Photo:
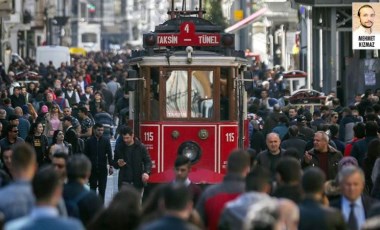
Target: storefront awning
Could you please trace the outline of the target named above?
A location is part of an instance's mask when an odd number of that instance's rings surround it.
[[[225,29],[225,32],[228,33],[232,33],[246,27],[252,23],[253,21],[261,16],[266,12],[268,11],[268,8],[261,8],[261,9],[257,11],[251,15],[244,19]]]

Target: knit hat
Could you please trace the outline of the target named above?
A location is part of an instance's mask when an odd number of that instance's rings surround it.
[[[343,168],[347,166],[358,166],[358,162],[357,159],[351,156],[345,156],[347,157],[343,157],[339,162],[338,164],[338,168],[339,172]]]
[[[48,111],[48,107],[45,105],[44,104],[41,108],[41,112],[43,113],[47,113]]]

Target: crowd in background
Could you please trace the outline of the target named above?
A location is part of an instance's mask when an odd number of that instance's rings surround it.
[[[380,144],[379,131],[380,117],[379,90],[370,90],[355,96],[355,101],[342,104],[341,91],[330,92],[325,103],[309,111],[306,106],[295,106],[288,103],[285,96],[289,93],[281,77],[281,68],[266,70],[254,67],[248,109],[250,148],[234,151],[229,155],[226,175],[221,183],[203,188],[193,183],[188,176],[191,170],[191,161],[184,156],[178,156],[174,164],[175,177],[171,183],[158,186],[141,202],[152,165],[147,149],[135,138],[131,129],[125,125],[129,102],[128,95],[124,90],[128,56],[98,53],[84,58],[75,58],[70,66],[63,64],[59,67],[38,65],[29,60],[25,63],[12,63],[7,74],[1,68],[0,121],[0,141],[2,169],[0,173],[0,210],[5,229],[221,229],[379,229],[380,200]],[[113,168],[119,169],[118,192],[107,207],[103,206],[107,176],[113,174]],[[20,72],[37,71],[42,77],[39,81],[19,81]],[[110,139],[116,139],[115,154],[111,150]],[[114,126],[119,126],[117,134]]]

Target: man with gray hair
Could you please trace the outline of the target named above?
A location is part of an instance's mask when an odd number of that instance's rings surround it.
[[[355,166],[347,166],[342,168],[338,175],[338,180],[340,187],[342,196],[335,200],[330,203],[330,206],[339,209],[342,213],[349,230],[356,230],[361,229],[365,221],[368,217],[368,212],[373,205],[377,203],[374,199],[362,194],[364,189],[365,183],[365,179],[363,171],[359,167]]]
[[[285,151],[284,149],[280,148],[281,140],[278,134],[273,132],[268,134],[267,135],[266,140],[267,150],[265,150],[259,153],[256,159],[257,165],[259,165],[262,167],[267,168],[271,172],[273,177],[275,174],[276,166],[282,155]]]
[[[328,144],[330,139],[326,133],[322,131],[315,132],[313,143],[315,147],[309,151],[306,151],[302,160],[301,163],[303,169],[309,167],[317,167],[321,168],[326,175],[328,180],[334,179],[338,172],[338,163],[343,157],[342,153],[337,150]]]

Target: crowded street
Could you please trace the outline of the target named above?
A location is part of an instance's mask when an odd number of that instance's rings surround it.
[[[121,0],[2,0],[0,7],[0,230],[121,230],[125,229],[152,230],[373,230],[380,229],[380,83],[379,79],[380,17],[380,2],[343,0],[257,0],[141,0],[137,1]]]

